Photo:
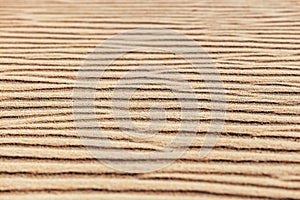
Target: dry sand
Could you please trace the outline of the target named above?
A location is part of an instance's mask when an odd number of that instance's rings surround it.
[[[0,70],[1,76],[0,125],[0,199],[204,199],[300,199],[300,23],[300,2],[295,0],[283,1],[276,0],[262,1],[163,1],[159,0],[143,1],[90,1],[46,0],[44,1],[1,1],[0,16]],[[169,166],[154,172],[137,174],[117,171],[99,163],[84,146],[75,127],[72,104],[72,94],[77,72],[89,53],[93,51],[97,45],[116,34],[132,29],[143,27],[173,29],[197,41],[208,53],[221,75],[226,91],[226,118],[223,130],[213,150],[207,157],[199,159],[198,155],[206,133],[210,124],[210,96],[204,81],[195,74],[192,67],[181,58],[169,52],[159,51],[134,51],[115,61],[104,75],[105,79],[97,86],[96,101],[98,118],[111,138],[117,141],[119,146],[134,151],[145,152],[160,149],[173,138],[180,123],[178,107],[178,103],[171,92],[155,85],[136,92],[130,101],[132,109],[131,116],[134,122],[141,126],[149,125],[149,107],[155,102],[167,108],[168,126],[154,138],[143,140],[130,140],[119,131],[111,114],[110,99],[112,91],[108,89],[124,72],[116,69],[128,70],[140,64],[154,64],[166,65],[182,73],[194,89],[200,102],[201,121],[196,139],[185,154]]]

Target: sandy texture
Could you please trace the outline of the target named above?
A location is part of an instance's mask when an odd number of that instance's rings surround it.
[[[43,1],[1,1],[0,16],[0,115],[0,199],[218,199],[300,199],[300,18],[300,2],[295,0],[283,1],[163,1],[159,0],[143,1],[90,1],[47,0]],[[203,80],[196,75],[193,68],[181,58],[169,52],[159,51],[134,51],[115,61],[104,75],[105,79],[97,87],[96,102],[98,118],[111,138],[118,141],[119,146],[134,151],[146,152],[161,149],[176,133],[179,123],[178,103],[171,92],[154,84],[136,92],[131,101],[131,113],[133,121],[143,127],[149,122],[148,108],[155,102],[167,108],[168,126],[152,140],[130,140],[122,134],[115,123],[110,110],[111,87],[124,72],[140,64],[157,64],[166,65],[182,73],[194,89],[200,102],[201,121],[196,139],[184,155],[168,167],[155,172],[139,174],[116,171],[101,164],[87,151],[79,137],[75,126],[72,105],[72,93],[77,72],[88,54],[94,50],[97,45],[114,35],[135,28],[142,27],[173,29],[197,41],[207,52],[212,59],[222,76],[227,98],[226,119],[224,128],[214,149],[207,158],[199,159],[198,155],[205,135],[210,124],[210,102],[209,92]]]

